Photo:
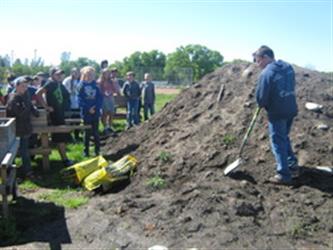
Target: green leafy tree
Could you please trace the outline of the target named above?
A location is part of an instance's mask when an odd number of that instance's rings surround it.
[[[70,73],[71,69],[75,67],[79,69],[80,69],[86,66],[91,66],[95,68],[98,73],[100,71],[100,67],[98,63],[95,61],[85,57],[80,57],[76,60],[70,60],[71,53],[69,52],[63,52],[61,55],[61,60],[60,67],[63,71],[64,70],[66,76],[71,74]]]
[[[153,50],[149,52],[136,52],[127,57],[124,58],[123,63],[121,69],[121,74],[125,75],[129,71],[135,71],[137,80],[142,80],[144,73],[148,72],[152,74],[155,79],[162,79],[163,75],[163,70],[165,66],[166,60],[166,55],[158,50]]]
[[[213,71],[218,67],[222,66],[223,62],[223,56],[217,51],[211,50],[204,46],[200,45],[188,45],[184,47],[182,46],[176,49],[176,51],[168,55],[164,72],[166,78],[167,76],[168,81],[176,82],[184,78],[184,74],[188,74],[192,71],[194,81],[198,80],[204,75]],[[191,70],[184,71],[186,68]]]

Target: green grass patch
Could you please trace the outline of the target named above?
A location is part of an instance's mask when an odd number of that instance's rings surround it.
[[[88,197],[82,195],[78,192],[74,190],[69,189],[67,190],[55,190],[48,193],[44,193],[39,195],[38,198],[44,201],[47,201],[52,202],[59,206],[62,206],[68,208],[77,208],[82,205],[86,204],[88,201]]]
[[[167,103],[173,100],[178,94],[157,94],[156,97],[156,101],[155,106],[156,112],[160,111],[165,105]]]
[[[159,159],[161,162],[166,163],[171,162],[172,158],[172,156],[170,152],[165,151],[161,151],[159,155]]]
[[[166,181],[161,177],[158,175],[156,175],[150,178],[146,181],[146,185],[150,188],[153,188],[151,189],[157,190],[165,188],[167,185]]]
[[[224,135],[223,139],[223,143],[226,145],[230,145],[234,143],[236,141],[236,137],[233,135],[228,134]]]
[[[37,190],[39,187],[39,185],[38,185],[32,181],[30,180],[26,180],[20,184],[19,187],[22,190]]]

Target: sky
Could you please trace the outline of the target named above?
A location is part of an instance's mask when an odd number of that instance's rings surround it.
[[[267,45],[274,50],[276,59],[281,59],[300,66],[322,71],[333,71],[332,14],[333,0],[258,0],[254,1],[246,0],[154,0],[15,0],[0,0],[0,56],[7,54],[14,59],[33,59],[35,55],[43,58],[46,65],[56,65],[60,63],[61,52],[71,52],[71,59],[75,61],[79,57],[87,57],[98,62],[106,58],[111,63],[129,56],[136,51],[145,52],[153,50],[158,50],[166,54],[174,52],[178,47],[190,44],[199,44],[220,52],[225,61],[240,59],[252,61],[252,53],[262,45]]]

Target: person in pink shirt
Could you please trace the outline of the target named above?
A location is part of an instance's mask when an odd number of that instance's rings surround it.
[[[114,132],[112,129],[112,117],[114,113],[115,109],[114,100],[114,95],[120,95],[120,88],[118,84],[111,79],[110,74],[111,72],[107,69],[103,69],[100,77],[97,82],[99,84],[102,94],[103,98],[102,113],[102,121],[104,128],[103,134],[109,134],[110,132]]]

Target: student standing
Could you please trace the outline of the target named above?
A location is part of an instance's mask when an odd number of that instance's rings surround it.
[[[15,82],[15,92],[10,94],[8,103],[7,108],[7,117],[16,117],[16,134],[20,139],[19,153],[22,159],[22,176],[30,178],[34,176],[32,171],[30,155],[29,150],[29,139],[32,133],[31,115],[38,116],[38,112],[36,108],[31,104],[31,99],[29,94],[27,90],[28,88],[28,84],[30,79],[24,76],[18,78]]]
[[[131,72],[127,72],[127,80],[124,84],[123,89],[123,94],[127,99],[127,128],[129,128],[133,126],[133,124],[138,126],[139,122],[139,116],[138,112],[139,108],[139,101],[141,97],[141,91],[140,86],[134,79],[135,73],[130,71]]]
[[[148,118],[148,114],[149,112],[151,117],[155,112],[155,86],[153,82],[152,81],[152,77],[149,73],[145,73],[144,77],[144,81],[142,84],[142,93],[144,112],[144,120],[147,120]]]
[[[57,67],[52,67],[50,70],[50,77],[48,81],[42,87],[37,90],[36,94],[38,97],[39,102],[49,113],[50,120],[50,124],[56,126],[61,125],[65,125],[65,111],[69,104],[69,94],[65,87],[63,86],[62,82],[64,74],[63,70]],[[68,159],[66,151],[66,143],[70,142],[71,138],[69,133],[52,133],[52,141],[58,145],[58,150],[63,162],[64,166],[69,166],[74,163]],[[47,96],[46,97],[46,101],[44,100],[43,95]]]
[[[94,138],[95,148],[95,155],[99,155],[100,151],[100,140],[98,130],[99,121],[103,98],[100,89],[97,85],[95,79],[95,69],[89,66],[87,66],[81,69],[81,88],[79,94],[79,105],[81,110],[81,114],[85,125],[91,125],[91,129],[86,129],[84,142],[85,146],[84,152],[85,156],[89,156],[89,147],[90,137],[92,134]]]

